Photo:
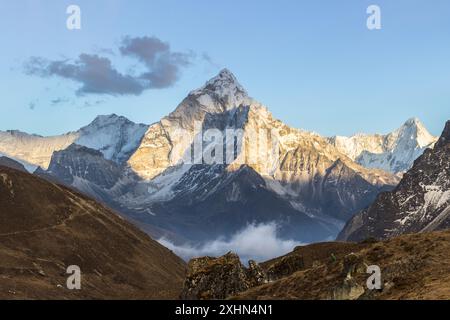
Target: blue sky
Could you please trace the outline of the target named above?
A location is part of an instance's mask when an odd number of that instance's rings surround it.
[[[412,116],[420,118],[433,134],[439,135],[450,114],[450,0],[398,0],[394,1],[336,0],[240,0],[218,1],[194,0],[135,0],[131,1],[111,0],[24,0],[12,1],[0,0],[2,52],[0,63],[0,130],[15,129],[46,135],[63,133],[88,124],[96,115],[115,113],[125,116],[136,122],[151,123],[172,111],[188,92],[198,87],[225,67],[231,70],[252,96],[269,107],[276,117],[293,126],[315,131],[325,135],[347,135],[358,132],[390,132]],[[181,67],[178,80],[166,88],[145,90],[139,95],[76,94],[81,84],[66,79],[29,75],[24,72],[24,65],[32,56],[53,60],[75,59],[82,53],[108,57],[119,72],[127,73],[141,67],[136,61],[117,52],[125,36],[134,37],[155,37],[169,44],[172,52],[189,54],[190,65]],[[66,7],[71,4],[79,5],[82,12],[82,30],[70,31],[66,28]],[[380,5],[382,15],[382,30],[369,31],[366,27],[366,8],[371,4]]]

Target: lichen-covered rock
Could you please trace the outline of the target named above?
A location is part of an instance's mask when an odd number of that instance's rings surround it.
[[[361,297],[365,292],[365,290],[363,286],[353,279],[345,279],[342,283],[334,288],[333,289],[332,294],[330,298],[333,300],[355,300]]]
[[[223,256],[218,258],[208,257],[197,258],[190,261],[188,267],[188,272],[180,298],[188,300],[197,300],[226,299],[226,298],[267,282],[267,276],[263,269],[254,261],[249,261],[249,268],[246,268],[241,262],[238,255],[230,252]]]
[[[268,282],[268,277],[266,273],[261,267],[260,265],[253,260],[249,260],[249,267],[247,271],[248,280],[249,280],[251,288],[252,287],[257,286]]]
[[[351,253],[344,257],[343,262],[343,266],[342,270],[343,274],[346,278],[346,279],[350,279],[354,277],[355,274],[364,274],[366,271],[365,267],[366,265],[364,262],[362,257],[354,253]]]
[[[350,253],[344,257],[342,263],[342,267],[341,278],[343,278],[342,282],[332,288],[330,296],[330,299],[335,300],[355,300],[360,298],[366,291],[364,285],[359,278],[357,279],[358,276],[365,274],[366,270],[364,261],[362,257],[354,253]]]
[[[245,267],[241,263],[239,257],[235,254],[231,252],[219,258],[205,257],[194,259],[189,262],[187,276],[181,296],[182,299],[192,300],[201,299],[224,299],[229,296],[242,292],[250,288]]]

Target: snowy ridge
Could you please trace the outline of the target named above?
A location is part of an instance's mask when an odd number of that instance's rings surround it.
[[[114,161],[118,163],[122,163],[126,161],[136,149],[139,145],[144,135],[148,128],[148,126],[143,124],[136,124],[124,117],[113,114],[114,115],[103,116],[99,116],[89,125],[79,130],[79,136],[75,143],[90,148],[101,151],[106,159]]]
[[[58,136],[44,137],[36,135],[32,135],[18,131],[8,131],[4,132],[0,131],[0,152],[20,162],[30,169],[34,171],[38,166],[44,169],[48,168],[53,153],[65,149],[74,143],[100,151],[108,160],[112,160],[118,163],[126,161],[139,145],[148,127],[142,124],[136,124],[123,117],[118,116],[113,114],[108,116],[99,116],[90,124],[77,131]]]
[[[402,173],[408,170],[412,166],[414,161],[428,148],[432,148],[436,142],[438,138],[431,135],[417,117],[410,119],[398,129],[391,133],[386,135],[378,135],[358,134],[350,137],[336,136],[328,139],[338,150],[366,168],[378,168],[393,173]]]
[[[218,75],[210,80],[202,87],[196,90],[190,92],[189,96],[196,96],[200,104],[207,107],[214,105],[214,98],[218,98],[226,101],[225,105],[229,108],[233,108],[239,106],[249,99],[246,91],[233,74],[227,69],[223,69]]]
[[[65,135],[48,137],[44,137],[36,135],[32,135],[17,131],[8,131],[4,132],[0,131],[0,151],[7,156],[23,163],[28,163],[30,170],[34,166],[38,167],[39,166],[46,169],[48,166],[53,152],[64,149],[74,142],[78,136],[76,133],[69,133]]]

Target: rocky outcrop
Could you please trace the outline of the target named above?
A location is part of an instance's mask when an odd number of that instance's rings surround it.
[[[332,287],[330,294],[330,300],[356,300],[365,293],[365,287],[361,284],[355,279],[357,275],[365,274],[367,265],[361,256],[354,253],[350,253],[349,255],[345,256],[342,262],[342,270],[341,275],[342,281]]]
[[[252,287],[260,285],[267,282],[267,276],[260,266],[255,261],[250,261],[248,268],[244,267],[237,255],[233,253],[229,253],[219,258],[206,257],[194,259],[189,262],[187,275],[181,295],[181,299],[195,300],[199,299],[203,300],[222,299],[232,296],[247,290]]]

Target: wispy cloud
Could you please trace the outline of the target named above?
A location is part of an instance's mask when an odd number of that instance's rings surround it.
[[[241,231],[235,234],[229,239],[219,239],[205,243],[199,246],[185,245],[178,246],[165,238],[159,239],[158,242],[171,250],[184,259],[188,260],[194,257],[207,256],[220,256],[225,254],[230,251],[237,253],[243,261],[247,261],[251,259],[261,262],[283,255],[292,251],[295,247],[303,244],[297,241],[280,239],[277,233],[277,227],[276,223],[270,223],[268,224],[251,224]]]
[[[178,80],[182,69],[190,64],[195,55],[191,53],[173,52],[168,44],[155,37],[131,37],[127,36],[121,42],[119,49],[121,56],[135,59],[143,65],[143,70],[137,75],[119,72],[109,58],[98,54],[81,53],[77,59],[51,60],[40,57],[31,57],[25,64],[24,69],[27,74],[45,78],[54,76],[74,81],[81,85],[76,92],[78,96],[90,94],[123,95],[139,95],[150,89],[160,89],[173,86]]]
[[[172,86],[178,79],[180,74],[181,68],[188,66],[195,55],[191,53],[172,52],[169,44],[155,37],[139,37],[137,38],[125,37],[122,42],[122,46],[120,47],[120,51],[123,56],[128,56],[136,58],[146,66],[148,71],[141,74],[139,78],[146,81],[147,85],[152,88],[164,88]]]

